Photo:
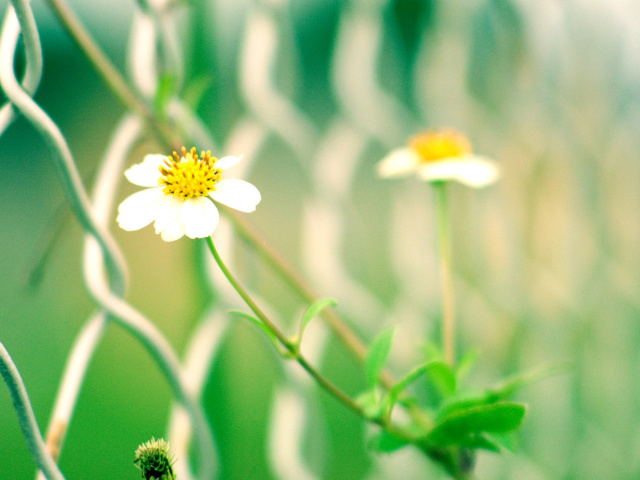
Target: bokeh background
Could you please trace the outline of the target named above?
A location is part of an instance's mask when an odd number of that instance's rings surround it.
[[[571,371],[529,387],[517,396],[531,405],[517,454],[480,456],[479,479],[640,479],[640,321],[640,161],[640,5],[634,0],[296,0],[266,1],[192,0],[176,10],[186,92],[206,86],[196,111],[219,145],[246,151],[247,178],[260,188],[264,201],[247,219],[303,273],[322,295],[337,298],[340,310],[367,341],[388,324],[398,328],[390,366],[399,375],[419,360],[425,340],[437,339],[440,308],[432,191],[415,179],[384,181],[375,177],[374,166],[387,151],[426,127],[453,127],[467,133],[477,151],[500,161],[504,178],[482,192],[450,186],[460,351],[477,348],[481,356],[468,382],[479,387],[515,372],[558,360],[572,361]],[[66,208],[49,153],[33,128],[21,118],[0,137],[0,338],[15,360],[27,386],[41,429],[45,430],[65,360],[77,332],[95,308],[84,288],[81,273],[82,230]],[[165,381],[143,348],[119,327],[111,324],[91,365],[60,462],[66,478],[139,478],[132,464],[135,447],[152,436],[165,436],[171,397]],[[276,393],[292,374],[257,330],[237,318],[222,315],[221,340],[202,396],[217,440],[224,479],[283,479],[270,450]],[[238,298],[219,292],[208,277],[203,243],[185,240],[167,245],[148,228],[134,233],[120,232],[113,220],[111,227],[129,262],[129,300],[155,322],[181,354],[205,310],[243,307]],[[44,1],[32,0],[46,58],[44,76],[36,100],[62,128],[88,187],[119,116],[125,113],[54,18]],[[438,478],[438,471],[411,449],[386,457],[371,456],[365,449],[368,427],[332,399],[308,385],[302,459],[310,479]],[[131,71],[127,51],[135,1],[74,1],[69,3],[121,71]],[[276,313],[280,324],[291,329],[303,306],[245,244],[234,240],[225,249],[242,278]],[[5,387],[0,395],[0,479],[33,479],[34,468]],[[353,396],[364,388],[362,368],[332,336],[327,336],[318,357],[322,371]],[[155,145],[148,143],[129,164],[137,161]],[[136,189],[123,183],[118,200]],[[319,324],[314,335],[326,334]]]

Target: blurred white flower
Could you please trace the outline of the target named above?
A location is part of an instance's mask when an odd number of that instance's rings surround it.
[[[219,212],[212,200],[243,212],[253,212],[261,199],[261,195],[255,186],[248,182],[236,179],[223,179],[223,173],[242,158],[237,156],[226,156],[219,159],[212,157],[209,151],[198,156],[195,147],[188,153],[183,146],[181,157],[175,152],[169,157],[158,154],[147,155],[142,163],[134,165],[125,172],[126,178],[133,184],[145,187],[151,187],[131,195],[119,205],[117,220],[120,227],[128,231],[138,230],[154,222],[156,232],[166,241],[174,241],[185,235],[190,238],[202,238],[212,235],[219,221]]]
[[[377,164],[377,171],[380,176],[387,178],[407,175],[415,172],[423,180],[432,182],[443,181],[456,181],[470,187],[479,188],[492,184],[498,179],[500,174],[499,169],[495,162],[485,157],[473,154],[470,143],[463,135],[452,130],[443,130],[435,132],[427,132],[413,138],[409,143],[408,147],[391,151],[384,159]]]

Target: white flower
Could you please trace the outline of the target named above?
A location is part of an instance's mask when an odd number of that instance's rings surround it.
[[[236,179],[222,179],[224,171],[238,162],[242,157],[226,156],[219,159],[211,156],[210,152],[204,152],[198,157],[195,147],[189,152],[183,147],[181,157],[175,152],[169,157],[158,154],[147,155],[142,163],[134,165],[125,172],[126,178],[133,184],[145,187],[151,187],[131,195],[119,205],[117,221],[121,228],[128,231],[138,230],[154,222],[156,232],[166,241],[174,241],[185,235],[190,238],[202,238],[212,235],[219,221],[219,212],[212,200],[243,212],[253,212],[261,199],[261,195],[255,186],[245,181]]]
[[[498,179],[500,174],[499,169],[495,162],[485,157],[473,154],[468,140],[460,133],[450,130],[445,130],[437,132],[427,132],[413,138],[410,142],[408,147],[391,151],[384,159],[377,164],[377,171],[380,176],[387,178],[407,175],[415,172],[423,180],[433,182],[455,180],[470,187],[479,188],[492,184]]]

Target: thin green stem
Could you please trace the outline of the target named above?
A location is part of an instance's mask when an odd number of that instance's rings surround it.
[[[25,386],[14,362],[2,343],[0,341],[0,373],[9,389],[19,421],[22,430],[30,450],[38,466],[48,480],[64,480],[64,476],[60,471],[54,460],[48,452],[37,424],[33,410],[27,394]]]
[[[266,263],[272,267],[276,272],[299,297],[308,303],[314,302],[319,296],[294,268],[283,258],[281,254],[265,241],[259,233],[239,215],[227,208],[225,212],[237,228],[243,239],[250,244]],[[324,309],[321,314],[329,326],[343,342],[352,353],[360,360],[365,359],[367,352],[367,347],[342,318],[333,309]],[[381,382],[389,389],[395,382],[388,372],[383,372]]]
[[[254,313],[290,353],[295,361],[301,365],[324,389],[339,400],[346,406],[355,412],[360,415],[364,414],[363,409],[351,398],[322,375],[302,356],[296,343],[290,340],[273,322],[260,308],[246,290],[229,270],[216,249],[212,239],[209,236],[206,240],[210,250],[216,262],[227,279],[244,301]]]
[[[446,182],[436,182],[434,186],[436,194],[436,201],[437,229],[441,268],[442,298],[442,306],[443,310],[442,319],[442,344],[445,360],[451,367],[455,362],[455,327],[454,298],[452,272],[452,260],[449,217],[447,206]]]

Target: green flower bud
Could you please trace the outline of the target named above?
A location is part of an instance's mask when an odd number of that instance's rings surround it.
[[[134,465],[141,470],[143,480],[176,480],[176,476],[173,470],[174,459],[170,451],[169,443],[162,439],[158,439],[152,438],[151,440],[139,446],[135,453]]]

